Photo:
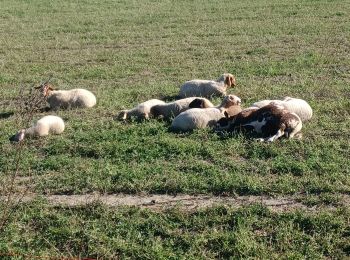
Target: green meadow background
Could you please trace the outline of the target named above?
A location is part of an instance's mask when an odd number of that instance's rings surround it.
[[[83,88],[91,90],[97,96],[97,105],[91,109],[36,113],[34,119],[47,114],[57,114],[66,120],[66,130],[62,135],[26,140],[22,146],[18,177],[15,181],[15,192],[38,195],[35,200],[21,203],[13,209],[0,235],[0,254],[9,259],[26,259],[27,255],[36,256],[150,259],[209,259],[218,258],[301,259],[344,259],[350,256],[349,200],[350,188],[349,164],[350,90],[350,5],[348,1],[305,0],[214,1],[202,0],[184,1],[148,0],[136,1],[88,0],[82,1],[0,0],[0,180],[3,196],[10,176],[15,172],[17,147],[7,139],[19,129],[30,126],[19,114],[20,90],[29,91],[30,87],[51,78],[51,82],[60,89]],[[237,87],[228,91],[242,98],[242,105],[246,107],[258,100],[290,96],[305,99],[312,106],[314,113],[312,120],[303,124],[303,140],[280,140],[271,144],[255,142],[242,135],[220,136],[205,128],[189,134],[176,134],[169,132],[169,122],[154,119],[141,123],[124,123],[111,120],[117,112],[152,98],[173,101],[183,82],[194,78],[215,79],[225,72],[235,74]],[[93,194],[179,194],[221,196],[248,196],[297,197],[308,209],[293,209],[279,212],[258,203],[237,208],[219,205],[187,212],[178,207],[159,211],[134,207],[108,207],[98,203],[73,207],[52,205],[44,199],[48,195]],[[0,211],[5,212],[6,204],[1,202]]]

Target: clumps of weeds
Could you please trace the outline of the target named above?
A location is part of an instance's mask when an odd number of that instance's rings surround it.
[[[23,119],[27,123],[28,119],[32,120],[34,115],[37,113],[39,113],[47,111],[46,102],[41,93],[37,90],[42,88],[41,87],[49,83],[51,79],[47,79],[49,80],[43,82],[39,85],[37,86],[33,85],[29,88],[23,87],[20,88],[19,95],[18,95],[20,98],[16,100],[16,107],[18,107],[18,113],[19,117]]]
[[[2,179],[0,183],[0,234],[4,231],[9,220],[12,214],[19,205],[28,194],[29,188],[31,184],[30,180],[26,182],[25,187],[21,187],[20,193],[16,192],[18,179],[20,172],[27,171],[30,179],[32,176],[29,169],[23,165],[23,161],[25,146],[25,142],[17,142],[19,143],[14,143],[2,152],[8,153],[7,159],[13,162],[7,165],[10,166],[4,168],[2,174]],[[15,115],[15,123],[18,128],[22,128],[25,126],[30,125],[33,119],[36,114],[45,111],[46,101],[38,91],[37,89],[51,81],[48,79],[35,88],[35,85],[31,85],[30,87],[20,86],[18,96],[10,101],[9,107],[13,107],[16,111],[10,112],[10,116]]]

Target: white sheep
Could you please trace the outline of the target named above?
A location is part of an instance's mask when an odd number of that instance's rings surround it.
[[[168,119],[172,117],[175,117],[181,113],[191,108],[205,108],[214,107],[214,106],[208,99],[204,98],[203,98],[189,97],[191,98],[186,98],[178,100],[168,103],[160,104],[153,106],[151,110],[151,114],[156,117],[161,117],[165,119]]]
[[[227,95],[226,91],[227,89],[236,85],[235,79],[233,75],[227,73],[222,75],[216,80],[202,80],[198,79],[192,80],[186,82],[181,86],[179,96],[183,98],[188,97],[200,96],[203,97],[210,98],[213,96],[225,96]]]
[[[250,108],[243,111],[235,116],[228,118],[228,117],[220,119],[217,124],[217,130],[223,130],[234,131],[243,129],[248,131],[252,131],[264,138],[257,139],[260,141],[272,142],[283,136],[288,138],[292,138],[295,136],[301,138],[302,121],[298,115],[287,110],[282,106],[271,103],[261,108]]]
[[[225,97],[220,105],[216,107],[206,108],[201,109],[199,108],[195,108],[187,110],[181,113],[174,119],[170,128],[173,131],[190,131],[194,129],[201,128],[210,127],[215,126],[217,121],[223,117],[225,117],[225,112],[232,106],[239,106],[241,102],[240,98],[233,95],[229,95]]]
[[[296,113],[300,118],[303,122],[310,120],[313,114],[313,112],[311,106],[304,100],[296,98],[286,97],[282,100],[264,100],[256,102],[251,106],[260,108],[265,106],[273,102],[274,104],[282,106],[287,110],[290,112]]]
[[[129,110],[123,110],[118,113],[115,117],[115,120],[127,120],[133,118],[137,119],[138,120],[148,119],[154,116],[152,115],[151,111],[152,107],[158,105],[165,104],[165,102],[161,100],[156,99],[152,99],[138,105],[134,108]]]
[[[42,136],[46,136],[49,134],[60,134],[64,131],[65,127],[64,121],[60,117],[51,115],[48,115],[43,117],[39,120],[31,127],[26,129],[22,129],[19,131],[13,136],[9,140],[17,142],[21,141],[28,136],[32,137],[35,136],[41,137]]]
[[[41,89],[41,91],[46,100],[49,104],[51,109],[68,108],[74,108],[79,107],[84,108],[88,108],[92,107],[96,105],[96,99],[95,95],[91,92],[85,89],[58,90],[54,90],[53,85],[45,83],[42,86],[36,87]]]

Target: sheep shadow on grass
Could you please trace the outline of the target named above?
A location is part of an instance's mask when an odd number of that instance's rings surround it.
[[[9,118],[10,117],[15,114],[13,113],[15,112],[1,112],[0,115],[0,120]]]
[[[166,96],[160,96],[160,100],[162,100],[166,102],[172,102],[176,100],[183,99],[178,95],[168,95]]]
[[[223,129],[213,128],[213,132],[222,140],[244,136],[245,139],[255,140],[261,136],[251,129],[246,127],[237,127],[233,129]]]

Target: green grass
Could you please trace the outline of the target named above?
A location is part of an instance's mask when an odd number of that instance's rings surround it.
[[[298,211],[291,213],[273,213],[258,204],[236,210],[225,207],[217,207],[190,213],[185,213],[175,209],[161,213],[135,208],[121,208],[114,210],[95,204],[82,208],[52,208],[42,201],[38,201],[29,205],[21,205],[14,215],[16,222],[10,224],[6,232],[0,239],[0,247],[3,252],[15,252],[26,255],[39,251],[44,255],[56,256],[73,255],[83,257],[100,257],[104,259],[110,259],[115,257],[137,259],[190,259],[239,258],[280,259],[280,257],[298,259],[302,258],[319,259],[324,257],[338,259],[342,258],[349,254],[350,246],[348,238],[350,230],[347,224],[349,213],[348,209],[340,208],[332,213],[320,211],[317,215]]]
[[[8,141],[9,136],[29,124],[21,120],[16,102],[20,87],[39,83],[52,76],[52,82],[61,89],[86,88],[97,94],[98,106],[88,110],[57,111],[66,121],[66,129],[63,135],[25,141],[19,174],[23,177],[32,175],[29,191],[42,194],[129,193],[171,194],[260,195],[289,196],[296,194],[307,194],[300,200],[309,206],[325,204],[338,205],[340,195],[350,193],[349,161],[350,95],[350,24],[347,17],[350,7],[346,1],[185,1],[48,1],[38,0],[26,1],[2,0],[1,4],[0,25],[0,170],[2,186],[15,168],[14,157],[16,150]],[[44,203],[39,208],[34,204],[23,204],[10,221],[0,245],[0,252],[17,251],[37,255],[112,256],[151,258],[213,258],[217,257],[296,258],[349,257],[349,245],[343,244],[349,236],[347,211],[324,212],[319,215],[305,212],[273,213],[261,208],[226,209],[230,216],[249,215],[238,229],[232,229],[226,215],[216,208],[183,216],[179,212],[157,213],[136,209],[102,209],[102,217],[97,215],[98,209],[89,217],[90,208],[74,209],[54,208]],[[120,110],[152,98],[165,98],[169,100],[178,93],[179,87],[184,81],[195,78],[215,79],[224,72],[235,74],[238,86],[229,92],[239,95],[245,107],[257,100],[287,96],[304,98],[313,106],[314,118],[303,125],[304,140],[282,140],[271,144],[257,143],[241,135],[221,137],[208,130],[198,130],[191,134],[175,134],[168,131],[169,123],[155,120],[142,123],[124,123],[112,121],[112,117]],[[140,225],[149,218],[171,233],[157,235],[152,223],[138,231]],[[21,238],[21,230],[31,226],[31,221],[40,221],[42,227]],[[266,238],[254,235],[255,225],[268,230]],[[120,228],[113,217],[130,221]],[[65,230],[67,223],[78,222],[74,230]],[[63,247],[67,240],[74,244],[75,238],[79,246]],[[36,119],[47,113],[37,113]],[[202,226],[199,233],[196,225]]]

